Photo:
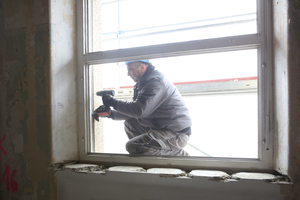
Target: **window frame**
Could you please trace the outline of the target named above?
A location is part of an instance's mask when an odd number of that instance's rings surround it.
[[[78,129],[80,162],[89,162],[112,163],[120,165],[130,165],[149,166],[164,167],[169,166],[189,169],[200,168],[242,169],[253,170],[273,170],[273,150],[272,143],[275,130],[273,126],[272,73],[272,51],[271,2],[267,0],[257,0],[257,34],[253,34],[200,40],[184,42],[138,47],[100,52],[89,52],[91,42],[90,40],[92,33],[89,22],[92,16],[88,6],[92,4],[92,0],[77,0],[77,50],[78,102]],[[258,83],[258,129],[259,133],[258,138],[258,159],[228,158],[206,157],[181,157],[159,156],[134,156],[119,154],[114,154],[92,153],[91,137],[93,137],[90,131],[92,124],[89,118],[93,109],[90,102],[92,91],[91,71],[89,65],[117,62],[121,62],[127,60],[135,60],[168,57],[179,55],[185,55],[220,52],[239,50],[253,49],[255,47],[258,51],[258,73],[257,77]]]

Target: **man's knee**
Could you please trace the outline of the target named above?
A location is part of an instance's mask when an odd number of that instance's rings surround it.
[[[152,155],[152,153],[151,152],[156,150],[160,148],[160,145],[148,134],[145,134],[138,136],[130,140],[126,143],[126,150],[131,154],[143,154],[148,155],[146,154]]]
[[[137,153],[136,147],[135,143],[134,145],[130,139],[126,144],[126,149],[129,154],[132,154]]]

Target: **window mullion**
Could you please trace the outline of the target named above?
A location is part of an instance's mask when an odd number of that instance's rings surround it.
[[[84,55],[84,59],[86,63],[91,64],[99,64],[115,62],[120,62],[128,60],[150,59],[157,58],[167,57],[179,55],[183,55],[219,52],[222,51],[242,50],[246,49],[257,48],[260,44],[261,40],[261,36],[257,34],[248,35],[228,37],[213,39],[184,42],[170,44],[156,45],[145,47],[141,47],[126,49],[115,50],[100,52],[95,52]]]
[[[271,13],[271,2],[267,1],[257,1],[258,5],[258,19],[259,21],[258,26],[259,34],[262,36],[261,47],[258,55],[260,56],[258,65],[260,74],[259,72],[258,76],[259,80],[258,86],[260,106],[259,110],[261,119],[258,121],[261,123],[259,132],[261,132],[260,137],[259,144],[260,159],[267,165],[272,165],[272,151],[273,151],[271,143],[272,139],[272,135],[271,132],[273,124],[272,123],[272,110],[271,106],[273,102],[271,97],[272,91],[272,77],[270,76],[272,73],[272,47],[271,32],[272,28],[271,26],[272,22]]]

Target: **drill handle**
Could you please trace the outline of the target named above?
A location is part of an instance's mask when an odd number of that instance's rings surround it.
[[[101,90],[103,91],[99,91],[95,94],[98,96],[110,95],[113,96],[115,95],[115,91],[113,90]]]

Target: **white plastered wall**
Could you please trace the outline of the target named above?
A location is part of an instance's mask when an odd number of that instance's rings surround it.
[[[59,162],[67,160],[78,160],[78,150],[77,127],[77,96],[76,57],[76,23],[75,19],[76,7],[76,1],[72,0],[64,0],[58,1],[54,0],[50,0],[50,53],[51,73],[52,110],[52,148],[53,154],[52,156],[53,162]]]

